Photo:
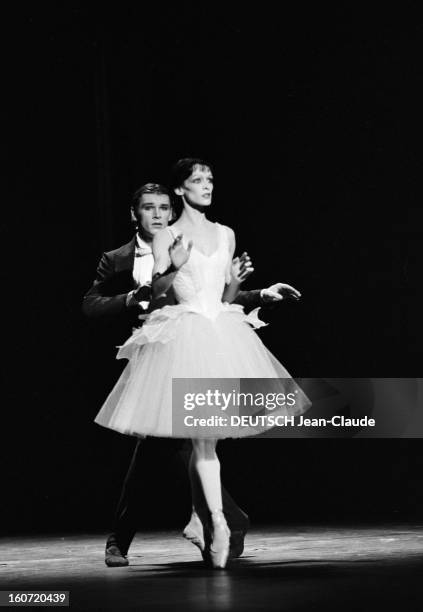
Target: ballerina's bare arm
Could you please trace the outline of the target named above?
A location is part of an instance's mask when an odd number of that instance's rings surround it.
[[[227,302],[232,302],[236,297],[239,291],[242,280],[239,274],[233,275],[233,257],[235,250],[236,243],[235,242],[235,235],[232,229],[228,227],[224,227],[228,233],[229,243],[229,257],[228,266],[226,272],[226,283],[224,291],[222,297],[222,301]]]
[[[173,282],[175,276],[180,267],[185,264],[189,257],[193,244],[191,240],[185,249],[182,242],[182,234],[178,235],[175,240],[167,230],[162,230],[155,235],[153,239],[152,249],[154,258],[152,285],[153,296],[157,297],[167,292]]]

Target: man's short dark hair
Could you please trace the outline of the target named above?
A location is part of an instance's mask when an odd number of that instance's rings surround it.
[[[141,198],[144,194],[148,194],[167,195],[169,199],[172,206],[172,197],[169,189],[164,186],[160,184],[152,183],[147,183],[136,190],[133,195],[132,199],[131,208],[136,211],[140,202]]]
[[[213,172],[212,167],[210,163],[200,158],[182,158],[176,162],[172,168],[171,177],[172,189],[175,189],[181,186],[184,182],[192,173],[194,168],[198,166],[202,168],[206,168]]]

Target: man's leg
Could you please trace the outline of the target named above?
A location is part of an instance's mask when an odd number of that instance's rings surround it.
[[[106,543],[106,564],[110,566],[124,566],[129,564],[126,558],[127,552],[137,529],[139,503],[139,493],[138,488],[141,484],[141,462],[140,457],[145,440],[141,439],[137,442],[128,471],[125,478],[116,510],[113,532],[109,536]]]
[[[146,487],[152,478],[158,478],[159,474],[151,472],[153,466],[161,470],[158,460],[164,465],[171,465],[174,458],[184,441],[175,439],[163,439],[151,437],[145,439],[141,439],[137,442],[122,489],[116,512],[113,532],[109,535],[106,545],[106,564],[110,566],[120,566],[129,565],[126,556],[132,541],[145,512],[146,506],[151,504],[151,494]]]

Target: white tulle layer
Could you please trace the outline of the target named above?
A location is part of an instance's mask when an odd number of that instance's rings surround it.
[[[172,378],[280,378],[277,391],[281,393],[296,390],[296,401],[293,407],[284,406],[274,410],[274,414],[290,416],[302,413],[310,406],[309,400],[292,379],[287,371],[268,350],[252,328],[265,325],[257,316],[258,309],[246,316],[241,306],[224,304],[214,317],[205,316],[181,304],[174,306],[167,306],[153,313],[143,327],[136,331],[120,349],[117,358],[129,358],[129,363],[95,419],[96,423],[122,433],[141,436],[146,435],[165,437],[188,437],[176,434],[172,425]],[[224,430],[216,433],[216,437],[244,437],[259,433],[268,428],[264,426],[257,429],[240,428],[226,436]],[[274,380],[271,391],[275,391]]]

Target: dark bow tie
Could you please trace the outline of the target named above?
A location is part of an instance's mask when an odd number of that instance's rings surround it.
[[[143,256],[152,254],[152,249],[148,247],[137,247],[135,251],[135,257],[141,257]]]

